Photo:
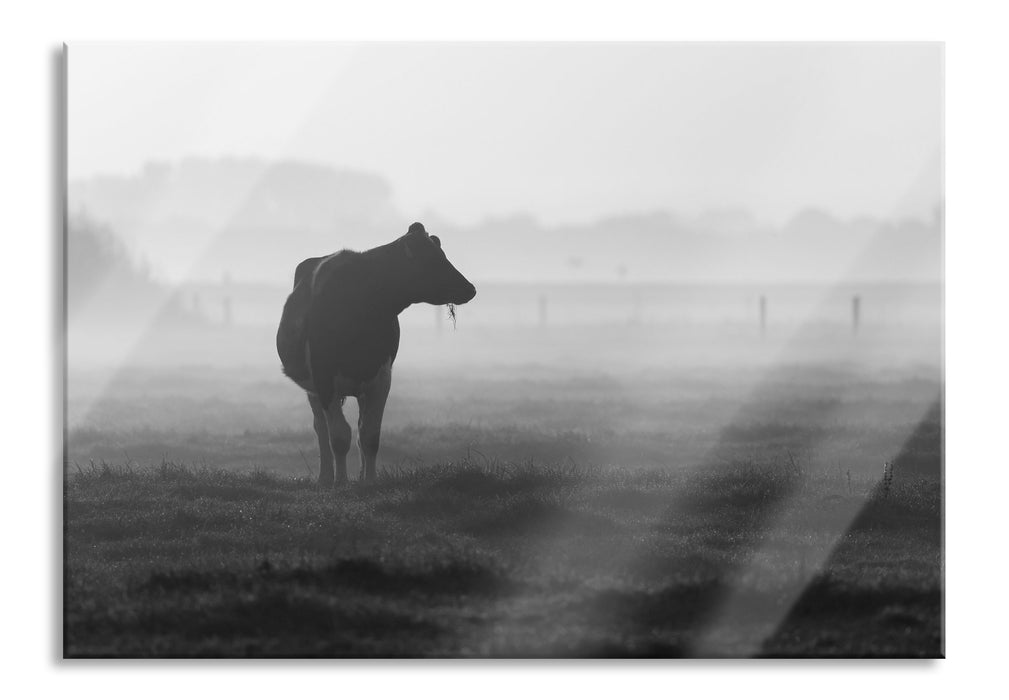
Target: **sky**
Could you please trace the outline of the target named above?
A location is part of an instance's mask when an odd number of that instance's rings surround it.
[[[744,209],[762,221],[778,225],[805,207],[818,207],[840,217],[931,217],[942,195],[942,49],[940,44],[396,43],[360,44],[260,43],[185,44],[72,44],[69,49],[68,162],[69,178],[136,173],[148,160],[175,160],[189,156],[251,156],[298,159],[380,174],[392,184],[397,208],[418,218],[432,212],[461,224],[517,214],[529,214],[547,224],[584,222],[615,213],[664,210],[690,215],[713,209]]]

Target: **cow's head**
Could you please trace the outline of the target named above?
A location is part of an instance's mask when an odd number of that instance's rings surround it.
[[[422,224],[415,223],[410,226],[407,234],[401,238],[403,250],[407,263],[407,272],[413,302],[429,303],[434,305],[451,304],[465,304],[476,296],[476,289],[449,261],[441,247],[440,238],[427,233]]]

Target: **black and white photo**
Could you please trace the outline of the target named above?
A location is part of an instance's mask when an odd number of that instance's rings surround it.
[[[62,651],[64,658],[941,658],[945,656],[944,45],[939,42],[201,42],[70,42],[63,53],[66,137]]]

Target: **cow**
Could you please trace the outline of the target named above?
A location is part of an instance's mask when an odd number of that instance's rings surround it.
[[[319,485],[325,489],[347,483],[346,459],[351,440],[351,429],[342,412],[346,397],[356,397],[359,409],[358,444],[361,456],[360,480],[374,480],[382,420],[391,382],[391,373],[401,340],[398,314],[414,303],[463,305],[475,298],[476,288],[448,261],[437,236],[429,235],[421,223],[412,223],[406,234],[388,244],[362,252],[343,250],[331,255],[306,259],[296,266],[293,290],[286,300],[277,334],[277,348],[284,374],[307,392],[320,453]]]

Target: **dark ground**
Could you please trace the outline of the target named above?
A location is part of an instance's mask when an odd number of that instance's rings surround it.
[[[867,484],[805,479],[787,469],[722,468],[691,478],[663,472],[484,467],[464,463],[382,478],[376,484],[357,484],[336,493],[319,493],[307,480],[219,471],[194,471],[170,465],[148,471],[99,468],[70,476],[67,492],[65,655],[76,656],[677,656],[713,653],[704,638],[729,595],[746,598],[748,613],[733,619],[733,636],[716,642],[717,654],[751,653],[774,656],[940,656],[942,570],[939,484],[922,479],[901,483],[885,499],[878,493],[864,501]],[[820,572],[805,569],[801,542],[833,539],[832,521],[823,510],[862,509]],[[762,541],[762,526],[783,498],[802,513],[801,527],[773,533],[771,542]],[[746,640],[771,613],[780,625],[752,650]],[[754,562],[757,549],[773,552],[770,560]],[[805,590],[796,602],[786,598],[796,586]]]
[[[721,372],[670,375],[554,377],[531,367],[519,374],[438,377],[404,371],[394,385],[380,460],[385,469],[379,481],[321,493],[312,485],[316,456],[308,409],[299,393],[274,374],[189,370],[122,372],[108,385],[79,374],[70,386],[69,462],[65,482],[65,654],[69,656],[520,656],[938,656],[942,654],[942,427],[936,372],[866,373],[843,367],[794,367],[755,379]],[[885,458],[897,464],[893,485],[885,491],[878,478]]]

